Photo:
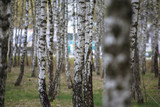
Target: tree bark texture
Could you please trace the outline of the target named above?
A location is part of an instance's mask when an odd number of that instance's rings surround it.
[[[7,70],[6,72],[7,66],[7,59],[8,43],[9,34],[10,20],[11,12],[10,8],[11,2],[10,0],[0,0],[0,106],[3,107],[4,107],[5,90],[5,83],[7,75]]]
[[[46,55],[45,54],[46,38],[46,34],[47,18],[46,14],[47,10],[47,0],[41,0],[40,11],[41,15],[39,16],[41,16],[40,23],[40,29],[39,42],[38,40],[39,44],[38,49],[39,49],[38,51],[39,55],[38,53],[39,64],[38,62],[39,66],[38,82],[39,87],[38,85],[38,87],[40,99],[41,103],[43,107],[50,107],[50,104],[46,90],[46,85],[45,78],[46,68],[45,70],[46,64],[45,59]]]
[[[104,87],[103,106],[106,107],[129,107],[131,106],[130,89],[130,81],[129,56],[129,34],[131,19],[131,14],[132,10],[131,7],[130,0],[106,0],[105,2],[107,6],[107,13],[105,10],[105,25],[105,30],[103,40],[103,44],[104,48],[103,53],[104,57],[104,69],[105,67],[104,76]]]
[[[84,57],[85,47],[84,49],[85,45],[85,18],[86,12],[85,14],[86,5],[86,1],[84,0],[79,0],[78,5],[78,19],[79,23],[78,28],[78,37],[77,44],[75,48],[75,60],[74,71],[75,69],[74,73],[74,77],[73,94],[72,98],[73,102],[73,107],[83,107],[83,103],[82,90],[82,73],[84,69]]]

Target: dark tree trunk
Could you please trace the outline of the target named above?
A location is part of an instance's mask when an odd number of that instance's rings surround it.
[[[8,43],[9,33],[10,21],[12,20],[9,20],[11,15],[10,4],[11,4],[11,0],[1,0],[0,3],[0,29],[1,29],[0,32],[0,106],[3,107],[4,107],[5,90],[5,83],[7,75],[7,70],[6,72],[7,66],[7,59]]]

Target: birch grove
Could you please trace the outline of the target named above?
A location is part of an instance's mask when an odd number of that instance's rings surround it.
[[[137,107],[153,107],[159,106],[160,73],[159,69],[160,53],[160,37],[159,0],[0,0],[0,107],[24,106],[27,107],[79,107]]]

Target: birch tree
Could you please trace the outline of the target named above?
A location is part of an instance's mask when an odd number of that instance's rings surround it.
[[[140,17],[143,17],[142,24],[143,22],[142,29],[142,36],[143,34],[142,39],[142,74],[144,75],[146,72],[146,54],[145,56],[146,52],[146,48],[147,36],[147,18],[148,16],[146,7],[148,7],[148,2],[149,1],[145,0],[142,2],[142,6],[144,7],[141,7],[142,11],[142,16]]]
[[[48,55],[49,53],[48,58],[48,72],[49,82],[48,89],[49,91],[48,92],[50,97],[52,95],[53,89],[53,40],[54,30],[54,26],[53,21],[54,23],[53,19],[54,21],[53,16],[53,12],[51,2],[51,0],[48,0],[48,4],[49,14],[49,23],[50,27],[49,32],[50,30],[49,39],[49,44]]]
[[[57,25],[58,26],[57,31],[57,40],[58,38],[57,43],[58,41],[57,46],[58,44],[57,49],[57,61],[56,72],[54,77],[54,81],[53,83],[54,85],[53,92],[51,100],[54,100],[56,98],[58,86],[59,85],[58,83],[60,75],[60,71],[62,70],[63,58],[63,51],[62,51],[64,43],[63,45],[64,32],[63,34],[64,30],[64,25],[65,27],[64,20],[65,5],[65,1],[61,1],[60,4],[60,9],[58,13],[60,14],[58,15],[59,17]]]
[[[24,37],[23,46],[23,50],[21,58],[20,72],[18,77],[15,83],[15,86],[19,86],[22,80],[24,73],[24,60],[27,53],[26,54],[27,48],[27,35],[29,22],[28,18],[29,10],[29,2],[30,1],[26,0],[25,7],[26,8],[25,11],[25,26]]]
[[[101,18],[100,14],[101,6],[100,7],[101,0],[98,0],[96,1],[97,5],[97,16],[96,31],[96,35],[95,39],[96,37],[95,44],[95,70],[98,76],[99,74],[100,76],[100,43],[101,39],[100,28],[100,24]]]
[[[153,10],[154,14],[153,18],[154,16],[152,23],[153,21],[153,26],[152,26],[154,30],[153,32],[152,43],[152,62],[151,71],[155,73],[155,77],[158,77],[158,48],[159,50],[158,45],[158,41],[159,37],[158,39],[159,33],[158,25],[159,15],[159,4],[158,0],[152,0],[153,6]]]
[[[138,21],[139,3],[139,0],[133,0],[131,1],[132,5],[132,22],[131,26],[130,39],[130,44],[131,50],[130,48],[131,53],[130,58],[131,56],[130,60],[131,66],[132,77],[133,75],[132,79],[133,77],[132,86],[132,90],[133,92],[136,91],[138,103],[143,103],[143,98],[141,90],[139,84],[140,86],[140,80],[139,65],[138,47],[136,46],[138,45],[137,38]]]
[[[9,59],[8,68],[8,72],[12,72],[11,71],[13,60],[13,34],[14,24],[14,20],[15,6],[15,0],[12,0],[11,5],[11,9],[12,7],[11,12],[12,13],[10,19],[11,17],[10,22],[10,38],[9,42],[10,42],[9,44],[10,46],[9,45],[10,49],[9,53],[10,51],[9,55]]]
[[[16,27],[14,35],[15,35],[15,42],[14,55],[14,61],[13,66],[14,68],[17,64],[16,56],[17,54],[17,49],[18,37],[17,33],[18,25],[18,0],[16,0],[16,7],[15,11],[16,17],[15,16],[16,23]]]
[[[37,41],[38,41],[39,27],[39,21],[40,21],[38,16],[41,15],[39,13],[40,9],[40,5],[39,4],[40,0],[35,0],[35,14],[36,18],[35,21],[36,19],[35,24],[35,37],[34,50],[34,54],[32,62],[32,77],[36,76],[35,75],[35,68],[37,61],[37,53],[38,49],[37,51],[38,44]]]
[[[130,97],[130,79],[129,60],[129,34],[131,19],[131,7],[130,0],[106,0],[105,2],[107,6],[106,12],[105,10],[105,30],[103,40],[104,52],[103,50],[104,60],[104,89],[103,106],[106,107],[130,107],[131,100]]]
[[[95,0],[90,0],[86,2],[86,23],[85,30],[86,28],[85,35],[85,61],[84,65],[83,80],[84,80],[83,84],[84,100],[84,106],[87,107],[94,107],[93,101],[92,80],[92,74],[93,70],[92,68],[93,62],[92,53],[93,55],[92,50],[92,43],[93,27],[93,18],[94,8]]]
[[[6,72],[7,66],[7,57],[8,45],[9,31],[10,23],[11,19],[10,21],[9,19],[11,15],[11,11],[10,7],[11,1],[9,0],[0,0],[0,106],[3,107],[4,107],[5,90],[5,83],[7,75],[7,70]]]
[[[32,15],[32,27],[33,31],[32,38],[32,60],[34,55],[34,50],[35,36],[35,17],[34,13],[33,0],[30,0],[31,11]]]
[[[72,88],[72,84],[73,86],[72,81],[72,80],[69,67],[69,57],[68,44],[68,0],[65,0],[65,36],[64,34],[65,38],[65,60],[66,68],[65,66],[66,70],[66,74],[68,87],[69,89]]]
[[[19,30],[20,28],[19,34],[20,38],[19,39],[20,41],[18,51],[18,66],[20,61],[21,45],[22,39],[23,25],[23,19],[24,5],[24,0],[22,0],[21,9],[22,9],[21,12],[20,22],[20,26]]]
[[[45,75],[46,70],[45,67],[46,67],[45,58],[46,54],[45,56],[45,50],[46,42],[45,44],[46,34],[47,18],[46,14],[47,0],[41,0],[40,4],[41,2],[40,10],[41,14],[40,17],[41,15],[40,26],[40,33],[39,38],[38,42],[39,40],[39,45],[38,47],[39,51],[37,52],[39,52],[38,56],[39,62],[39,67],[38,82],[38,87],[40,99],[41,103],[43,107],[50,107],[50,104],[46,90]]]
[[[73,107],[81,107],[83,106],[82,89],[82,72],[84,69],[84,55],[85,47],[84,49],[85,43],[85,15],[86,1],[84,0],[79,0],[78,5],[78,19],[79,23],[78,28],[78,37],[77,44],[75,48],[75,58],[74,73],[74,77],[73,94],[72,98],[73,102]]]

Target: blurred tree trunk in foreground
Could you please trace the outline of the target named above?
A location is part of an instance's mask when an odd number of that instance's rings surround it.
[[[11,9],[10,5],[15,1],[11,2],[11,0],[0,0],[0,106],[3,107],[4,107],[5,90],[5,83],[7,75],[7,59],[8,43],[9,33],[10,29],[9,31],[10,23],[11,10],[10,7]]]
[[[130,107],[131,103],[130,88],[130,74],[129,61],[130,57],[129,50],[130,50],[129,45],[129,35],[131,20],[132,9],[131,8],[130,0],[106,0],[105,2],[108,8],[105,10],[109,10],[105,12],[105,30],[103,40],[104,52],[103,50],[104,66],[105,70],[104,71],[104,89],[103,106],[106,107]]]

